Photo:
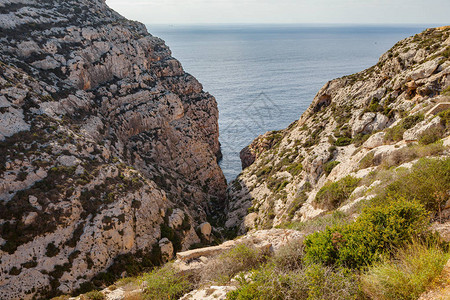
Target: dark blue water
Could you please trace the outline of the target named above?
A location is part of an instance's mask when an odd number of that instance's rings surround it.
[[[215,96],[218,102],[220,114],[219,123],[223,157],[221,166],[228,181],[233,179],[242,171],[238,152],[259,135],[271,130],[280,130],[299,118],[309,105],[317,92],[328,80],[360,71],[377,63],[379,56],[393,46],[397,41],[422,31],[426,26],[404,27],[344,26],[337,27],[294,25],[286,26],[282,25],[202,26],[174,26],[148,25],[149,32],[165,40],[173,52],[173,56],[180,60],[185,70],[196,77],[203,85],[205,90]]]

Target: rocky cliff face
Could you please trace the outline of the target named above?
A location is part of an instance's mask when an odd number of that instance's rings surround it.
[[[162,40],[150,35],[142,24],[127,20],[112,10],[102,0],[58,1],[2,0],[0,5],[0,288],[3,299],[30,299],[34,296],[46,298],[60,292],[67,293],[76,289],[110,267],[114,268],[116,275],[138,262],[140,266],[157,264],[172,253],[161,253],[162,248],[180,250],[204,239],[197,227],[212,211],[223,208],[226,182],[217,162],[220,152],[218,137],[218,112],[215,98],[203,91],[200,82],[184,71]]]
[[[310,106],[297,122],[278,132],[270,132],[258,138],[241,152],[244,171],[229,187],[230,203],[228,209],[227,227],[235,229],[242,233],[250,229],[271,227],[296,220],[304,221],[335,209],[347,211],[359,201],[370,196],[370,191],[374,186],[359,186],[353,193],[341,197],[344,203],[329,203],[318,201],[318,193],[327,182],[366,177],[380,165],[390,167],[404,164],[424,156],[444,156],[449,154],[449,125],[447,121],[450,104],[450,26],[429,30],[401,41],[381,57],[377,65],[359,73],[330,81],[318,93]],[[439,139],[443,141],[433,146],[418,146],[416,142],[421,141],[421,145],[427,145]],[[344,180],[337,185],[346,185]],[[450,201],[446,207],[450,209]]]

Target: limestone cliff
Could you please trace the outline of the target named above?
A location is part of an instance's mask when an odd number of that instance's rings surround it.
[[[157,264],[172,253],[161,253],[169,241],[158,242],[167,237],[175,250],[185,249],[203,239],[197,226],[224,206],[226,181],[217,163],[220,152],[218,137],[218,112],[215,98],[202,90],[201,83],[185,72],[162,40],[149,34],[142,24],[127,20],[112,10],[101,0],[55,0],[49,1],[27,0],[1,0],[0,5],[0,278],[1,299],[30,299],[34,296],[47,298],[60,292],[69,293],[112,266],[118,276],[137,260],[139,266]]]
[[[369,197],[377,181],[371,186],[361,185],[340,198],[341,203],[329,203],[319,201],[321,197],[318,193],[327,182],[335,182],[344,178],[364,178],[381,165],[389,167],[405,164],[424,156],[448,156],[450,143],[448,118],[450,105],[450,26],[428,30],[399,42],[381,57],[377,65],[358,73],[330,81],[318,92],[310,106],[300,119],[284,130],[268,133],[259,137],[241,152],[244,171],[228,188],[230,199],[228,210],[227,227],[242,233],[253,228],[268,228],[297,220],[304,221],[333,210],[349,211],[358,202]],[[450,202],[442,204],[443,217],[449,217]],[[428,147],[417,145],[418,140]]]

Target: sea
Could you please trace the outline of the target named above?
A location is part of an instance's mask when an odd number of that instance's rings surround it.
[[[361,71],[377,63],[380,56],[394,45],[397,41],[420,32],[431,26],[427,25],[397,25],[393,26],[343,25],[146,25],[150,33],[163,39],[171,49],[173,56],[180,61],[185,71],[193,75],[202,83],[204,90],[216,97],[219,109],[220,142],[223,155],[220,165],[228,181],[233,180],[242,171],[239,155],[240,150],[252,142],[257,136],[269,131],[283,129],[300,117],[310,104],[318,90],[329,80]]]

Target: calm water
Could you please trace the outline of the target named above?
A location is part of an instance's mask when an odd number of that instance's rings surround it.
[[[221,166],[228,181],[234,179],[241,171],[239,152],[257,136],[271,130],[280,130],[299,118],[309,105],[317,92],[328,80],[360,71],[377,63],[379,56],[391,47],[399,40],[421,31],[428,26],[402,27],[344,26],[333,27],[319,26],[258,26],[254,25],[230,26],[174,26],[148,25],[149,32],[165,40],[173,52],[173,56],[180,60],[186,72],[195,76],[203,85],[205,90],[215,96],[218,102],[220,114],[219,123],[223,157]]]

